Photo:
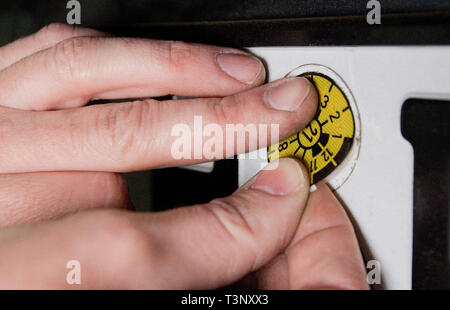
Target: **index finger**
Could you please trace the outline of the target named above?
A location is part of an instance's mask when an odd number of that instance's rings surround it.
[[[198,96],[226,96],[261,84],[265,78],[265,71],[261,61],[255,57],[236,49],[182,42],[132,38],[94,37],[78,37],[65,40],[52,47],[38,52],[17,62],[0,72],[0,105],[27,110],[51,110],[83,106],[93,99],[109,99],[153,97],[167,95]]]

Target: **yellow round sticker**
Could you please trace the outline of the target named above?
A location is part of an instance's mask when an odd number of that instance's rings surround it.
[[[310,183],[314,184],[323,179],[338,167],[343,161],[351,149],[355,134],[355,124],[354,115],[347,98],[343,92],[334,80],[324,74],[316,72],[307,72],[300,75],[309,79],[317,89],[320,101],[318,110],[314,118],[304,129],[285,140],[273,145],[269,146],[267,150],[269,162],[280,157],[296,157],[303,161],[310,173]]]

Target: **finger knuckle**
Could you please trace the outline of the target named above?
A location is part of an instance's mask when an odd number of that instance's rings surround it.
[[[49,61],[51,66],[53,66],[59,78],[73,80],[78,76],[82,76],[83,74],[81,65],[83,62],[83,54],[86,46],[90,44],[91,39],[86,37],[78,37],[76,38],[70,38],[62,41],[56,44],[49,53],[50,57]]]
[[[234,97],[227,97],[219,99],[213,99],[211,104],[212,114],[217,123],[222,124],[234,124],[238,123],[242,115],[239,110]]]
[[[98,143],[98,141],[102,141],[106,151],[112,156],[118,160],[124,160],[129,152],[134,152],[134,155],[145,153],[148,147],[148,139],[141,139],[150,135],[152,123],[152,106],[156,104],[153,100],[147,100],[145,101],[139,101],[122,104],[113,104],[102,108],[94,119],[94,139],[91,143]]]
[[[258,247],[257,240],[258,240],[254,226],[255,224],[251,222],[250,218],[246,213],[248,202],[244,196],[234,195],[226,198],[216,199],[203,206],[204,210],[209,214],[210,219],[215,227],[221,227],[222,232],[221,235],[228,239],[229,239],[235,247],[235,251],[246,254],[241,256],[248,258],[248,266],[255,266],[258,259],[257,251]]]
[[[45,26],[34,35],[34,39],[40,44],[45,46],[59,39],[59,38],[63,38],[69,36],[73,31],[74,27],[63,23],[54,22]]]
[[[234,195],[229,197],[212,200],[209,205],[205,207],[209,212],[212,217],[229,235],[232,239],[239,240],[246,240],[248,241],[254,239],[255,233],[252,225],[249,221],[246,213],[248,202],[244,197],[238,195]]]
[[[121,257],[124,259],[118,259],[113,261],[114,267],[123,268],[125,272],[129,271],[129,267],[137,263],[142,264],[153,253],[152,248],[152,243],[148,235],[128,214],[123,211],[115,210],[105,210],[100,218],[97,222],[96,229],[97,233],[95,237],[97,242],[104,245],[103,250],[103,254],[107,257]]]
[[[176,71],[178,70],[182,70],[192,57],[193,53],[193,49],[192,45],[181,41],[167,41],[167,50],[168,62],[171,69]]]
[[[156,257],[158,252],[157,243],[145,229],[144,225],[137,221],[138,217],[133,213],[115,209],[98,209],[87,212],[80,212],[64,219],[66,227],[73,227],[69,225],[75,225],[78,232],[75,238],[71,239],[70,246],[78,251],[82,250],[87,260],[95,263],[95,268],[102,272],[106,282],[111,281],[116,281],[118,277],[124,280],[119,283],[110,283],[120,288],[128,288],[134,286],[136,279],[146,280],[156,266]]]
[[[125,179],[121,174],[115,173],[102,173],[97,182],[100,183],[95,186],[98,188],[102,188],[105,196],[104,201],[105,207],[117,208],[121,208],[125,207],[128,200],[128,188],[127,183]]]

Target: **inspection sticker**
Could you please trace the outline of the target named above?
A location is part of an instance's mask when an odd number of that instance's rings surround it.
[[[280,157],[297,157],[308,167],[310,175],[310,184],[315,184],[330,175],[344,161],[351,150],[354,143],[356,130],[355,125],[355,116],[348,97],[337,82],[326,74],[320,72],[310,71],[296,75],[308,78],[316,88],[319,96],[319,108],[313,120],[301,131],[295,134],[287,139],[268,147],[267,152],[269,162]],[[340,186],[348,175],[347,175],[336,184],[335,185]],[[349,175],[352,169],[347,169]]]

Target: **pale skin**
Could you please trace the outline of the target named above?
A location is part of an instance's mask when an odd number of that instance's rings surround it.
[[[192,164],[203,160],[175,160],[170,155],[171,129],[174,124],[186,122],[191,126],[195,115],[202,115],[204,123],[280,124],[280,138],[288,137],[311,121],[317,107],[317,93],[305,78],[284,79],[263,85],[265,74],[264,66],[257,58],[235,49],[186,43],[138,39],[115,38],[92,29],[53,24],[32,35],[0,48],[0,289],[109,289],[213,289],[236,284],[265,289],[368,289],[365,268],[353,227],[342,205],[324,184],[310,194],[307,170],[295,159],[281,159],[276,169],[263,170],[232,195],[203,205],[190,206],[159,213],[138,213],[128,210],[129,202],[126,184],[119,172]],[[163,101],[147,100],[102,105],[84,106],[92,99],[151,97],[168,94],[192,96],[199,99]],[[82,263],[81,285],[68,285],[66,263],[74,259]],[[235,145],[224,145],[224,150],[234,152]],[[258,141],[262,147],[268,141]]]

